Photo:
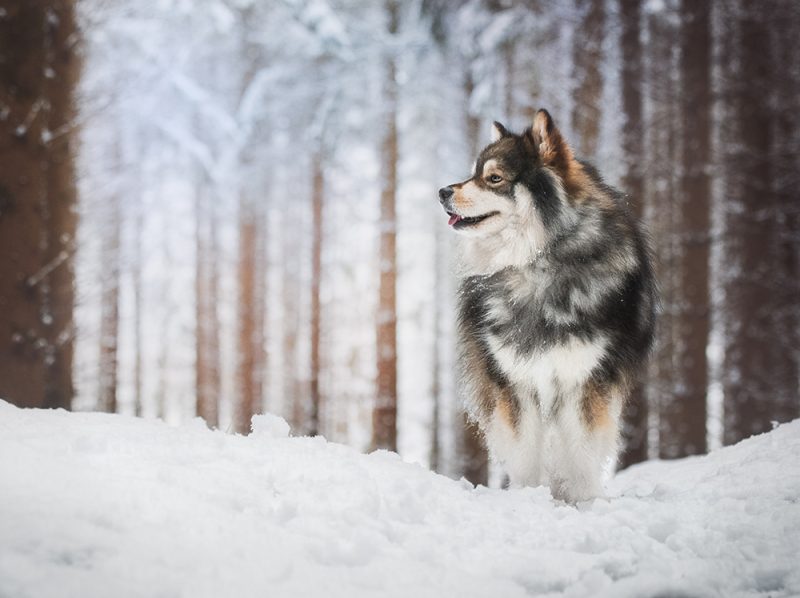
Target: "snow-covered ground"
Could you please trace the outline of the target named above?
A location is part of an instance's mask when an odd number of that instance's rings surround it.
[[[176,429],[155,421],[100,414],[21,410],[0,401],[0,598],[64,596],[113,597],[444,596],[800,596],[800,420],[705,457],[641,465],[618,476],[609,489],[610,498],[572,507],[554,502],[546,489],[500,490],[477,488],[436,475],[385,451],[366,455],[319,438],[287,438],[288,426],[277,417],[257,416],[254,435],[244,437],[206,430],[200,420]]]

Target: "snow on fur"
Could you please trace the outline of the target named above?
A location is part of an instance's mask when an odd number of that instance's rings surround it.
[[[450,480],[381,450],[368,456],[319,438],[288,438],[288,427],[279,417],[257,416],[252,436],[243,437],[207,430],[199,419],[177,429],[155,421],[113,415],[18,409],[0,401],[0,597],[252,596],[658,596],[800,596],[800,420],[704,457],[643,464],[621,474],[612,482],[610,497],[573,507],[554,502],[546,488],[501,491]]]

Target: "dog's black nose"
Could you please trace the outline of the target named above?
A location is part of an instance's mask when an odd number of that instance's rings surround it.
[[[454,192],[453,188],[450,186],[444,187],[439,190],[439,195],[440,203],[444,203],[453,196]]]

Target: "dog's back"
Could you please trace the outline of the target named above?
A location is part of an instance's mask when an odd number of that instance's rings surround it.
[[[462,247],[463,273],[460,294],[461,377],[470,415],[479,423],[493,458],[504,466],[513,485],[549,484],[555,496],[574,502],[602,494],[603,467],[615,458],[622,406],[652,344],[656,297],[655,286],[645,241],[619,194],[604,184],[593,168],[576,160],[546,112],[538,112],[532,128],[519,137],[496,125],[496,140],[480,154],[473,178],[442,190],[440,196],[453,224],[464,234]]]

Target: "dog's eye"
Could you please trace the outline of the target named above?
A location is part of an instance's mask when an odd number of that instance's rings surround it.
[[[501,182],[503,180],[502,177],[496,174],[493,174],[487,177],[487,181],[492,184],[497,184]]]

